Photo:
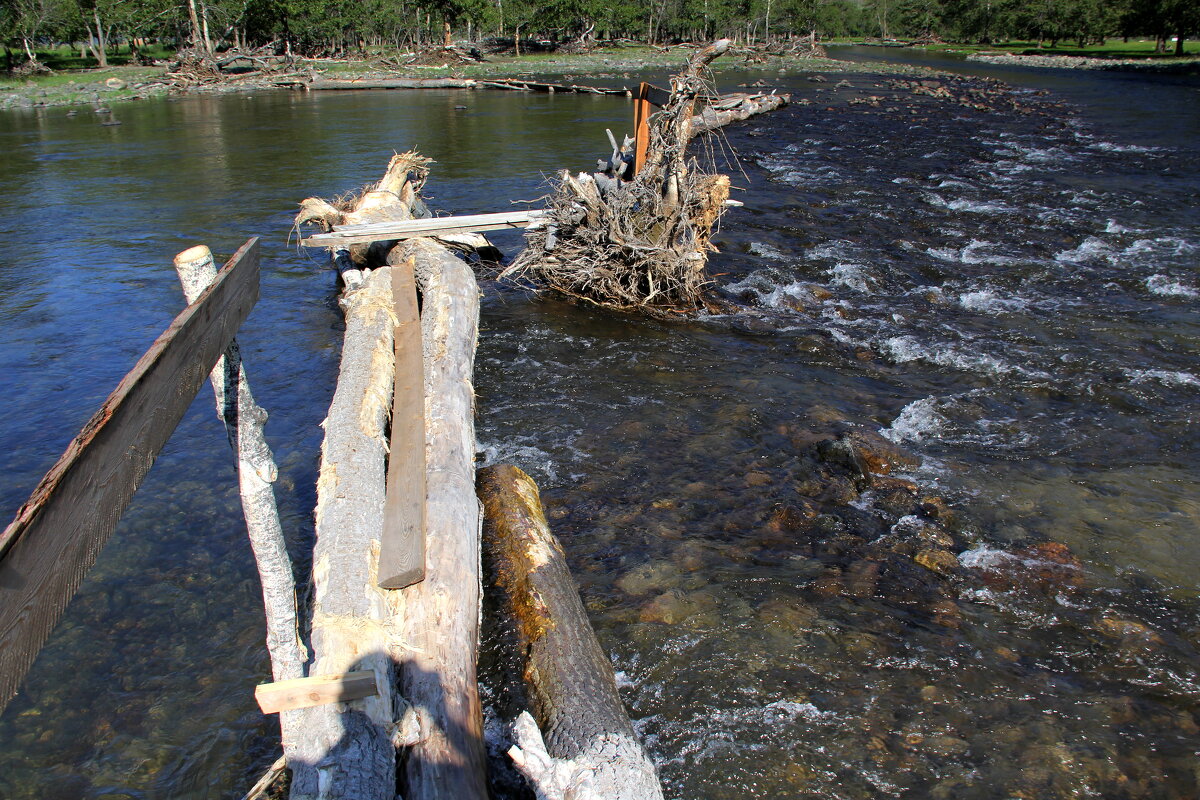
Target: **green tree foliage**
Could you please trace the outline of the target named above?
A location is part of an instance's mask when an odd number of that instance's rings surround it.
[[[756,42],[814,34],[818,37],[872,36],[974,42],[1025,39],[1052,46],[1065,42],[1086,44],[1117,35],[1154,35],[1164,48],[1200,34],[1200,0],[0,0],[0,40],[31,59],[38,47],[54,41],[84,42],[102,62],[107,45],[152,37],[182,46],[192,43],[216,50],[237,44],[260,45],[274,43],[279,49],[302,54],[356,53],[362,50],[439,45],[447,25],[458,38],[495,36],[562,43],[576,40],[625,38],[649,42],[700,41],[723,37]]]

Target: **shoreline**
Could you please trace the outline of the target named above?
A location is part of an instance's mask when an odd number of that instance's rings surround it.
[[[1115,59],[1067,55],[1052,55],[997,53],[971,53],[966,56],[967,61],[1045,68],[1076,69],[1139,72],[1158,74],[1193,74],[1200,73],[1200,58],[1188,57],[1167,61],[1150,61],[1143,59]]]
[[[502,56],[477,64],[385,66],[374,60],[298,59],[295,71],[307,72],[310,80],[403,80],[448,78],[478,80],[567,78],[597,86],[636,88],[637,74],[657,70],[677,70],[692,50],[678,47],[665,52],[648,48],[613,48],[582,54],[542,54],[522,57]],[[160,97],[268,91],[302,91],[295,79],[283,83],[280,77],[271,73],[231,74],[216,82],[183,87],[174,85],[166,76],[166,67],[147,68],[119,66],[24,79],[21,83],[0,83],[0,111],[75,106],[106,106],[111,103]],[[713,63],[713,72],[773,72],[780,75],[800,73],[846,73],[925,74],[937,71],[917,66],[893,64],[862,64],[823,57],[777,56],[750,50],[733,50],[727,60]]]

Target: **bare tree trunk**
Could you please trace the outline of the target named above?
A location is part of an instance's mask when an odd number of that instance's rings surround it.
[[[203,39],[205,49],[211,56],[215,52],[209,31],[209,24],[206,3],[201,3],[201,19]]]
[[[95,25],[95,39],[96,43],[93,47],[93,51],[97,59],[99,68],[106,68],[108,64],[106,52],[107,43],[101,22],[98,7],[93,7],[93,17]]]
[[[195,0],[188,0],[188,11],[191,28],[191,37],[192,45],[199,49],[204,49],[203,38],[196,7]]]
[[[474,395],[472,377],[478,327],[478,287],[470,267],[443,247],[425,238],[405,241],[388,255],[392,264],[411,259],[422,298],[421,319],[425,372],[427,463],[425,581],[402,590],[406,615],[400,622],[404,641],[411,649],[401,673],[402,693],[418,714],[421,736],[408,754],[405,768],[406,800],[486,800],[482,716],[476,677],[480,591],[480,511],[474,488]]]
[[[499,660],[515,673],[499,683],[521,686],[523,697],[511,698],[517,707],[531,712],[543,734],[546,750],[555,760],[570,761],[568,770],[588,775],[595,795],[606,800],[662,800],[662,791],[653,764],[638,740],[618,692],[612,667],[594,634],[565,559],[564,551],[547,526],[536,484],[522,471],[512,465],[497,465],[478,471],[477,488],[485,509],[485,546],[489,596],[495,596],[502,618],[499,623],[505,648]]]
[[[307,656],[299,635],[295,582],[273,490],[278,471],[263,430],[268,415],[255,401],[246,378],[238,344],[234,338],[210,374],[218,415],[225,425],[229,441],[236,457],[239,486],[248,535],[257,566],[263,594],[268,646],[274,682],[304,677],[304,666]],[[209,247],[198,246],[177,254],[174,262],[187,302],[192,303],[216,278],[217,270]],[[307,766],[297,758],[297,743],[305,724],[306,711],[296,710],[281,713],[282,743],[286,759],[295,773],[303,773]]]

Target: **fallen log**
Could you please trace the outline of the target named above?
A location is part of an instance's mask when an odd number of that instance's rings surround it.
[[[303,678],[307,652],[300,638],[295,580],[278,512],[273,485],[278,476],[277,466],[264,434],[268,413],[257,404],[250,388],[238,343],[234,337],[210,374],[218,416],[226,427],[228,441],[235,455],[239,487],[247,532],[259,575],[264,604],[268,648],[274,682]],[[216,279],[217,271],[210,248],[198,246],[179,253],[173,261],[187,301],[192,304]],[[289,710],[280,715],[282,749],[296,772],[311,768],[296,757],[296,743],[307,723],[305,712]]]
[[[391,279],[389,270],[373,270],[358,289],[348,293],[342,302],[346,324],[339,377],[327,418],[318,480],[312,580],[313,600],[309,635],[314,656],[308,670],[309,675],[336,674],[369,670],[375,673],[378,695],[308,708],[304,735],[296,746],[296,758],[316,768],[293,773],[291,800],[321,800],[352,797],[358,800],[393,800],[395,795],[396,755],[391,738],[398,715],[394,689],[396,663],[403,647],[394,621],[404,612],[398,595],[378,588],[375,573],[381,538],[385,491],[386,428],[394,370]]]
[[[476,677],[480,599],[480,508],[474,492],[474,454],[475,450],[473,368],[479,316],[478,285],[468,265],[430,239],[412,239],[396,247],[388,256],[393,265],[411,261],[422,298],[421,323],[425,370],[427,465],[425,580],[398,592],[404,599],[405,616],[398,623],[407,651],[401,674],[401,692],[417,713],[421,739],[407,752],[402,793],[407,800],[482,800],[487,797],[481,708]]]
[[[690,135],[694,137],[700,134],[712,131],[736,121],[744,120],[754,116],[781,108],[790,102],[790,95],[738,93],[724,96],[716,103],[710,104],[699,114],[693,116],[690,128]]]
[[[663,797],[655,769],[636,735],[617,690],[612,667],[596,639],[566,563],[565,554],[546,523],[536,484],[522,471],[511,465],[496,465],[478,471],[477,490],[484,507],[484,559],[488,594],[494,597],[500,610],[498,623],[505,653],[501,658],[517,679],[506,682],[518,697],[509,699],[511,706],[531,712],[543,736],[546,752],[556,761],[571,762],[566,770],[537,769],[536,774],[559,773],[549,781],[563,790],[587,773],[592,794],[605,800],[650,800]],[[531,746],[522,741],[518,767],[527,759]]]
[[[389,79],[354,79],[350,80],[316,79],[304,85],[306,89],[313,91],[334,91],[380,89],[419,89],[476,88],[477,82],[472,79],[444,78],[412,79],[387,78]]]
[[[567,93],[617,95],[628,95],[631,91],[625,87],[595,87],[570,84],[561,84],[547,83],[517,79],[494,79],[478,81],[479,86],[485,88],[546,93]]]

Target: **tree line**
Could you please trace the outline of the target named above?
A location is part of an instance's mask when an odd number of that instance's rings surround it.
[[[111,48],[119,42],[134,49],[147,39],[214,53],[230,47],[273,45],[284,52],[308,55],[352,55],[374,49],[410,49],[443,44],[452,38],[539,41],[549,46],[620,39],[656,44],[730,37],[740,43],[761,43],[803,36],[819,38],[872,37],[984,43],[1025,39],[1054,46],[1063,41],[1085,45],[1116,36],[1154,36],[1161,51],[1174,36],[1176,53],[1183,53],[1183,40],[1200,32],[1200,0],[57,0],[0,0],[0,35],[12,64],[14,51],[33,62],[38,48],[53,42],[73,42],[104,66]]]

